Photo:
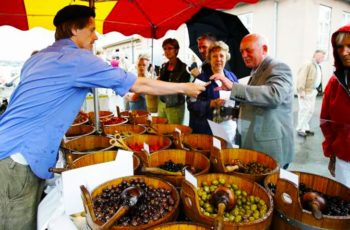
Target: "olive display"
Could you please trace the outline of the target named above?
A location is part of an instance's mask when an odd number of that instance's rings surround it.
[[[171,160],[167,161],[162,164],[157,167],[171,172],[176,172],[183,171],[185,169],[189,170],[192,173],[196,173],[197,170],[192,166],[187,164],[177,163],[175,163]]]
[[[244,223],[253,221],[258,219],[264,217],[268,209],[265,201],[258,197],[253,195],[249,195],[246,191],[239,189],[236,184],[230,184],[226,183],[225,179],[219,179],[209,182],[203,182],[200,188],[198,188],[197,193],[199,197],[200,211],[206,216],[216,218],[218,210],[213,204],[212,196],[214,191],[220,186],[224,186],[231,190],[234,194],[235,198],[235,203],[234,207],[230,210],[226,210],[224,214],[224,221],[228,221],[236,223]]]
[[[166,215],[175,208],[175,201],[171,195],[171,191],[163,188],[155,188],[151,185],[146,184],[143,179],[133,179],[129,181],[124,180],[118,185],[109,186],[103,190],[101,194],[97,196],[93,199],[93,208],[97,219],[105,223],[119,208],[124,202],[121,198],[122,191],[132,186],[141,188],[143,192],[143,196],[135,206],[131,208],[127,214],[119,219],[114,225],[129,226],[136,226],[149,223],[160,219]]]
[[[264,174],[269,173],[272,169],[258,162],[251,162],[244,164],[241,160],[237,159],[232,159],[231,162],[225,165],[226,169],[230,172],[235,170],[237,172],[249,174]]]
[[[342,197],[336,196],[330,196],[320,192],[312,189],[308,187],[303,183],[299,183],[299,196],[302,197],[306,193],[310,192],[314,192],[318,194],[324,198],[325,200],[325,207],[322,211],[323,216],[324,215],[335,216],[345,216],[350,215],[350,201],[346,201],[341,198]],[[268,183],[267,185],[271,192],[275,193],[276,191],[276,185],[273,183]],[[303,209],[311,211],[309,207],[308,206],[303,204]]]

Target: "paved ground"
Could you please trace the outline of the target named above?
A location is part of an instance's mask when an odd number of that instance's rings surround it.
[[[323,136],[319,126],[319,118],[322,100],[322,97],[317,97],[315,112],[312,119],[310,123],[310,129],[315,132],[315,136],[309,136],[305,138],[300,137],[295,133],[295,150],[296,154],[294,160],[288,169],[289,170],[294,170],[308,172],[328,177],[332,177],[328,170],[328,158],[325,158],[323,154],[322,147]],[[298,102],[296,97],[294,103],[294,117],[295,125],[296,127],[297,120]]]

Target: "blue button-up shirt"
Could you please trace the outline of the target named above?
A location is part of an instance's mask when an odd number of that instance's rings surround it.
[[[21,81],[13,93],[6,111],[0,118],[0,159],[4,159],[15,153],[21,153],[25,158],[34,173],[41,178],[49,178],[53,175],[48,172],[49,168],[55,166],[58,147],[63,136],[75,118],[88,92],[93,88],[112,88],[118,95],[123,95],[129,90],[136,80],[136,76],[121,69],[111,67],[102,60],[87,50],[78,48],[70,39],[62,39],[31,57],[24,65],[21,72]]]

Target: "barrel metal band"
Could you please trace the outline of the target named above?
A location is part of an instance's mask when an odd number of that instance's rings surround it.
[[[314,226],[306,224],[298,220],[290,218],[287,216],[282,212],[276,209],[275,210],[276,212],[279,218],[280,218],[287,223],[292,226],[295,227],[299,228],[303,230],[326,230],[325,228],[321,228]]]

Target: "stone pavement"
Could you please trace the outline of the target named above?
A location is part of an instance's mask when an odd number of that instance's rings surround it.
[[[316,101],[315,112],[310,123],[310,129],[315,132],[315,136],[308,136],[304,138],[297,135],[295,130],[295,156],[294,160],[288,169],[291,170],[307,172],[332,178],[328,170],[328,158],[324,158],[322,147],[323,135],[319,126],[320,121],[319,120],[320,113],[322,101],[322,97],[318,96]],[[294,126],[296,127],[297,123],[298,105],[298,101],[296,96],[294,102]]]

